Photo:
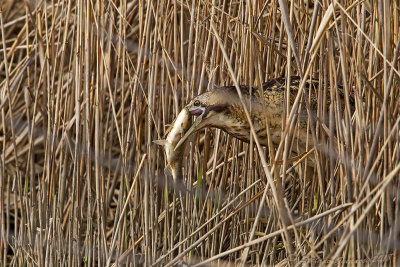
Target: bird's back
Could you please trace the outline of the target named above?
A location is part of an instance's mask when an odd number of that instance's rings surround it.
[[[268,145],[268,138],[267,127],[268,127],[271,140],[275,145],[279,144],[284,126],[283,125],[285,110],[285,102],[286,82],[289,80],[285,77],[280,77],[265,82],[262,86],[262,91],[258,88],[253,88],[243,85],[239,87],[247,108],[250,112],[251,119],[256,133],[261,144]],[[227,113],[231,119],[229,123],[233,127],[219,127],[241,140],[248,141],[250,137],[250,128],[241,103],[235,86],[226,86],[214,89],[222,93],[218,93],[222,98],[226,98],[230,104]],[[310,113],[316,118],[318,105],[318,95],[317,90],[319,86],[318,80],[312,79],[308,79],[304,85],[303,94],[301,99],[299,112],[297,114],[299,124],[296,134],[302,143],[309,134],[309,130],[307,130],[308,116],[305,99],[307,99]],[[297,76],[290,76],[290,86],[289,102],[292,106],[299,91],[301,78]],[[344,94],[339,87],[339,100],[344,100]],[[327,97],[326,106],[330,105]]]

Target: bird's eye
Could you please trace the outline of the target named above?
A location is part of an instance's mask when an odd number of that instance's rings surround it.
[[[195,100],[193,104],[195,105],[193,106],[200,106],[200,102],[201,101],[197,100],[196,101]]]

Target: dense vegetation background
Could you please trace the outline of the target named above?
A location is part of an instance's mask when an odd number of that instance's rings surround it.
[[[109,266],[115,264],[169,266],[186,262],[196,263],[265,265],[312,262],[322,264],[337,262],[346,263],[396,264],[398,260],[400,198],[399,177],[400,162],[399,131],[399,79],[400,1],[315,1],[301,0],[231,1],[51,0],[1,1],[0,26],[0,153],[0,266]],[[280,147],[257,149],[253,143],[247,144],[214,129],[203,130],[195,136],[185,160],[185,180],[172,186],[164,173],[165,161],[162,149],[151,141],[163,138],[168,127],[183,106],[194,96],[216,85],[233,84],[233,79],[256,88],[269,79],[292,75],[319,79],[319,89],[311,92],[318,100],[318,120],[309,125],[312,138],[322,144],[316,149],[310,146],[308,155],[293,159],[283,137]],[[288,103],[283,125],[290,125],[289,113],[299,107]],[[345,93],[344,104],[338,101],[339,89]],[[185,200],[181,206],[178,192],[183,194]]]

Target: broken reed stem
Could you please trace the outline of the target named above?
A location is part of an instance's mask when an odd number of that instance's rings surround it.
[[[226,260],[231,263],[241,256],[243,264],[273,265],[302,258],[319,261],[343,259],[347,261],[384,258],[381,262],[393,264],[397,257],[396,242],[400,206],[397,169],[400,164],[399,129],[399,24],[399,4],[395,1],[327,1],[308,7],[304,1],[229,2],[223,1],[110,1],[64,0],[35,2],[5,0],[0,11],[1,42],[0,47],[0,174],[1,250],[0,265],[56,265],[60,262],[76,265],[113,265],[122,254],[137,264],[172,265],[183,261],[196,263]],[[281,143],[278,147],[261,148],[254,137],[255,147],[234,139],[220,130],[209,129],[197,133],[185,159],[185,180],[170,187],[163,171],[165,162],[162,150],[152,145],[153,140],[160,139],[181,109],[192,97],[217,85],[247,84],[259,91],[263,82],[283,75],[301,75],[302,83],[292,107],[287,103]],[[309,147],[307,156],[290,154],[291,136],[298,134],[296,116],[303,99],[312,96],[318,99],[316,119],[309,117],[310,141],[319,142],[321,147]],[[308,96],[301,91],[310,77],[319,80],[319,87]],[[182,208],[172,193],[178,190],[186,200]],[[311,176],[307,175],[310,162],[316,166]],[[344,91],[345,104],[338,101]]]

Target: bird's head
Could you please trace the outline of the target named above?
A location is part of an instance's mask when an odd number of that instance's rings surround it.
[[[208,127],[212,127],[223,128],[226,122],[226,117],[229,111],[230,99],[232,96],[224,90],[220,90],[216,89],[216,90],[209,91],[198,96],[191,100],[185,108],[190,112],[190,114],[197,117],[189,129],[177,144],[175,149],[179,147],[191,134],[203,128]]]

